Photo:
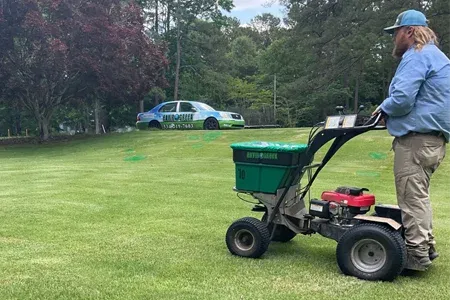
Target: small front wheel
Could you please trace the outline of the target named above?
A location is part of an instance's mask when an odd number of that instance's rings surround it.
[[[381,280],[386,281],[392,281],[401,273],[406,263],[407,257],[405,244],[399,232],[378,224],[366,223],[357,225],[347,231],[338,242],[336,252],[338,265],[343,273],[347,275],[354,276],[361,279],[375,281]]]
[[[236,221],[228,228],[226,235],[226,243],[229,250],[233,255],[252,258],[258,258],[266,252],[270,243],[270,235],[266,225],[262,222],[255,218],[247,217]]]
[[[291,241],[297,234],[284,225],[278,224],[276,226],[274,234],[271,241],[285,243]],[[271,236],[273,229],[274,223],[271,223],[267,225],[269,233]],[[265,212],[261,220],[263,223],[267,223],[267,220],[268,216]]]

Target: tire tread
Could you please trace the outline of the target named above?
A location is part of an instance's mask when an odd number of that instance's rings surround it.
[[[257,248],[248,255],[244,256],[247,257],[254,258],[258,258],[264,254],[267,250],[270,243],[270,234],[267,228],[266,224],[255,218],[251,217],[245,217],[235,221],[232,225],[231,225],[227,231],[226,238],[226,243],[229,250],[234,255],[242,256],[234,250],[232,239],[230,235],[235,227],[241,225],[241,226],[246,225],[250,225],[252,229],[256,231],[261,239],[259,245],[257,245]]]
[[[341,238],[338,243],[336,250],[336,254],[338,262],[339,267],[344,274],[349,275],[355,276],[358,274],[353,274],[344,263],[345,259],[346,258],[342,257],[345,253],[342,248],[346,246],[342,244],[354,233],[369,227],[373,230],[377,230],[381,232],[390,238],[394,243],[396,248],[394,253],[397,253],[397,258],[400,262],[399,266],[394,270],[390,270],[381,276],[372,278],[368,277],[362,277],[356,276],[362,279],[371,280],[376,280],[391,281],[395,279],[403,270],[406,264],[407,259],[406,252],[406,245],[400,233],[389,228],[383,225],[374,223],[362,223],[355,226],[346,232]]]

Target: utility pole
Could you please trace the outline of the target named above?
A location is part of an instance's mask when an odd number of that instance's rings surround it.
[[[275,73],[274,78],[274,120],[276,124],[276,115],[277,107],[276,109],[277,93],[277,76]]]
[[[180,19],[181,17],[179,0],[177,0],[176,18],[177,34],[176,39],[177,37],[177,56],[176,67],[175,82],[174,97],[174,101],[178,101],[179,85],[180,70],[181,64],[181,38]]]

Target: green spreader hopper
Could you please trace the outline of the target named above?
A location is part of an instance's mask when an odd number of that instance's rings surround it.
[[[231,145],[233,152],[233,160],[235,164],[236,174],[236,189],[241,191],[267,193],[274,194],[281,188],[285,188],[289,177],[289,172],[298,167],[303,153],[307,151],[309,145],[303,144],[299,144],[275,142],[267,142],[255,141],[253,142],[236,143]]]

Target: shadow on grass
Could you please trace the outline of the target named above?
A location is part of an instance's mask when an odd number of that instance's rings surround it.
[[[436,268],[434,266],[430,266],[426,271],[417,271],[406,269],[404,269],[400,275],[401,276],[406,278],[410,280],[415,280],[422,281],[426,278],[430,277],[432,274],[436,272]]]
[[[293,261],[297,261],[306,267],[304,268],[310,268],[314,269],[320,273],[326,273],[332,271],[332,273],[339,273],[339,268],[337,264],[335,252],[336,250],[336,244],[330,240],[318,242],[316,238],[312,239],[307,236],[299,235],[291,241],[286,243],[272,242],[270,245],[266,255],[269,259],[278,261],[278,264],[285,260],[287,264]]]
[[[291,260],[296,260],[300,261],[304,264],[319,271],[320,273],[327,272],[344,275],[340,272],[337,262],[335,253],[337,244],[334,244],[333,241],[321,242],[317,243],[316,240],[310,240],[306,242],[307,236],[297,236],[295,239],[287,243],[272,242],[270,245],[266,255],[269,259],[280,260],[286,260],[287,256]],[[416,271],[404,269],[400,275],[399,278],[403,277],[409,279],[407,280],[421,281],[429,277],[438,270],[436,266],[432,266],[426,271]]]

